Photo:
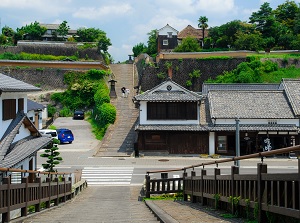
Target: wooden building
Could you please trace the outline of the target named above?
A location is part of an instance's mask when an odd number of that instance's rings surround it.
[[[139,122],[136,127],[138,134],[137,147],[140,152],[157,152],[173,154],[219,154],[232,156],[236,155],[236,136],[239,136],[240,147],[238,151],[240,155],[249,154],[262,151],[282,148],[299,143],[298,133],[299,129],[300,105],[300,79],[283,79],[281,84],[204,84],[201,93],[191,92],[169,79],[154,88],[134,97],[133,101],[139,106],[140,112]]]

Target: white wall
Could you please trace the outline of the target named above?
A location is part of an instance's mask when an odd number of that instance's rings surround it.
[[[215,132],[209,132],[209,155],[215,154]]]
[[[268,124],[268,122],[273,120],[275,119],[240,119],[240,124]],[[277,119],[277,124],[292,124],[299,126],[299,119]],[[216,119],[215,125],[216,124],[236,124],[236,123],[235,119]]]
[[[168,32],[172,32],[173,37],[175,35],[177,35],[177,32],[172,28],[168,26],[165,27],[157,32],[159,33],[157,34],[162,35],[168,35]]]

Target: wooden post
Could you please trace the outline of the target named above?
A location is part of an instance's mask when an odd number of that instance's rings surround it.
[[[148,175],[145,176],[146,182],[146,198],[150,198],[150,176]]]
[[[187,201],[188,199],[188,197],[186,193],[185,193],[186,179],[184,179],[188,176],[187,172],[184,172],[183,175],[183,197],[184,201]]]
[[[28,177],[23,177],[22,180],[22,184],[25,184],[25,190],[24,197],[25,203],[25,207],[21,208],[21,216],[24,217],[22,216],[27,216],[28,212],[28,202],[29,196],[28,181],[29,183]]]
[[[56,207],[59,203],[59,196],[60,192],[59,187],[59,180],[57,176],[56,176],[54,180],[55,183],[56,181],[56,199],[54,200],[54,204]]]
[[[6,183],[7,187],[7,193],[6,200],[7,208],[7,212],[2,214],[2,222],[10,222],[10,197],[11,193],[10,188],[11,182],[11,178],[9,175],[8,177],[4,177],[3,180],[3,184],[5,185]]]
[[[191,172],[191,187],[192,191],[191,200],[192,203],[196,203],[196,196],[194,196],[194,189],[195,185],[194,184],[193,177],[196,176],[196,172],[194,170],[192,171]]]
[[[206,176],[207,172],[205,169],[202,169],[201,172],[201,179],[200,186],[201,192],[201,196],[200,200],[201,198],[201,203],[202,205],[206,205],[207,203],[205,198],[204,200],[204,176]]]
[[[262,175],[263,173],[267,173],[267,165],[263,163],[258,163],[257,166],[257,181],[258,189],[257,187],[258,198],[257,196],[258,202],[258,223],[262,223],[267,222],[266,216],[264,214],[263,216],[262,210],[263,194],[265,185],[263,181],[262,180]]]
[[[230,191],[230,195],[232,198],[236,196],[237,192],[236,190],[236,186],[234,176],[235,174],[239,174],[239,167],[237,166],[231,166],[231,180],[230,187],[231,185]],[[230,203],[232,204],[229,204],[231,208],[231,212],[234,216],[236,210],[235,209],[233,202]]]
[[[67,190],[66,185],[66,178],[64,177],[63,176],[62,180],[64,183],[64,196],[62,198],[62,202],[66,202],[66,188]]]
[[[213,194],[215,196],[219,196],[216,194],[220,194],[218,192],[218,183],[217,176],[220,175],[221,172],[219,168],[214,168],[214,179]],[[215,197],[215,208],[219,207],[218,206],[217,202],[219,202]]]
[[[50,208],[51,200],[51,179],[52,178],[48,177],[47,176],[46,181],[48,184],[49,182],[48,187],[48,193],[49,199],[50,200],[46,201],[46,208]]]
[[[42,182],[41,177],[37,177],[36,180],[36,181],[39,185],[38,190],[38,195],[39,203],[35,205],[35,212],[40,212],[41,208],[41,204],[42,192],[41,184]]]

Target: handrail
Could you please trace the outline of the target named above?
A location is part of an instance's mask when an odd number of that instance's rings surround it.
[[[30,173],[34,173],[48,175],[64,175],[73,174],[70,172],[50,172],[42,171],[30,170],[26,170],[11,168],[6,168],[0,167],[0,172],[17,172]]]
[[[267,156],[285,153],[288,153],[294,151],[300,151],[300,145],[295,145],[297,146],[285,147],[287,148],[278,149],[270,151],[261,152],[247,155],[239,156],[240,157],[227,158],[219,160],[207,162],[196,165],[189,166],[181,168],[164,170],[149,171],[145,172],[149,175],[151,173],[173,172],[178,171],[185,171],[188,169],[193,169],[196,167],[204,166],[228,162],[253,158],[262,158]]]

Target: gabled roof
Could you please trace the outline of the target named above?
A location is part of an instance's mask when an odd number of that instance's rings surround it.
[[[36,110],[41,110],[45,108],[45,106],[29,99],[27,99],[27,111]]]
[[[284,89],[286,93],[288,99],[294,112],[296,116],[300,116],[300,79],[282,79],[281,85],[280,87]]]
[[[200,101],[202,97],[198,94],[194,92],[188,90],[184,88],[170,79],[168,79],[150,90],[149,90],[132,98],[136,101],[142,101],[163,102],[185,102]]]
[[[157,30],[157,34],[158,33],[163,30],[165,29],[169,29],[173,31],[174,33],[178,34],[178,30],[177,30],[169,25],[168,23],[167,25]]]
[[[19,111],[15,119],[11,122],[6,131],[2,137],[0,141],[0,167],[10,167],[15,165],[24,159],[28,157],[41,148],[45,145],[49,144],[51,142],[51,138],[46,137],[42,137],[32,122],[28,118],[23,111]],[[20,140],[16,143],[12,143],[18,133],[20,128],[23,124],[27,128],[28,128],[31,133],[31,136],[24,139]],[[15,157],[14,154],[18,154]],[[37,139],[40,137],[41,139]]]
[[[277,90],[279,91],[209,91],[208,96],[210,107],[210,113],[211,117],[220,118],[226,118],[233,119],[237,118],[248,119],[294,119],[295,117],[293,112],[285,96],[284,91]]]
[[[202,29],[197,29],[193,27],[190,25],[189,25],[186,27],[178,33],[178,39],[183,39],[187,37],[192,37],[198,39],[198,40],[203,38],[202,35]],[[206,36],[208,35],[208,31],[206,29],[204,32],[205,37]]]
[[[34,86],[26,83],[22,81],[12,78],[1,73],[0,74],[0,92],[25,92],[40,91],[41,89]]]
[[[262,83],[248,84],[239,83],[237,84],[233,83],[233,84],[211,83],[203,83],[202,88],[202,95],[207,95],[209,91],[214,90],[219,90],[236,91],[234,90],[241,91],[257,91],[257,90],[261,91],[268,90],[275,91],[279,89],[279,84],[266,84]]]

